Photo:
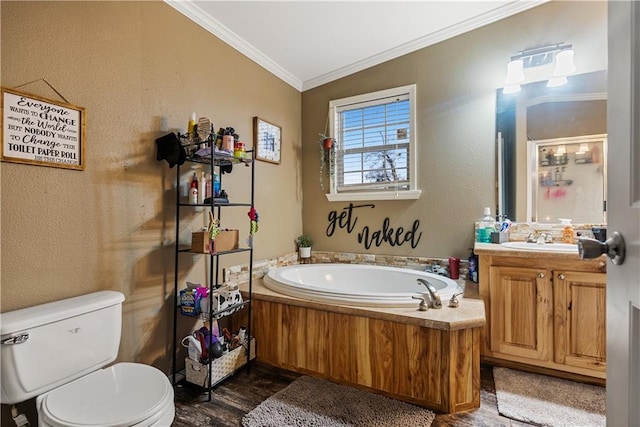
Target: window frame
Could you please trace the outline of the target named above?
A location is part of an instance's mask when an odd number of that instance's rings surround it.
[[[404,86],[329,101],[329,110],[330,128],[333,132],[335,151],[331,154],[335,156],[330,173],[330,191],[326,195],[328,201],[354,201],[377,200],[398,200],[419,199],[421,192],[417,187],[417,164],[416,121],[416,84]],[[338,151],[342,145],[341,136],[338,132],[338,110],[350,105],[370,103],[381,99],[401,96],[408,96],[409,104],[409,143],[407,168],[408,166],[408,189],[399,190],[391,188],[386,190],[361,188],[353,191],[339,191],[338,186],[339,181],[338,169]]]

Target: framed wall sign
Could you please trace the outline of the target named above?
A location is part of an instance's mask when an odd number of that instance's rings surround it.
[[[280,164],[281,156],[281,138],[282,136],[281,127],[258,117],[254,117],[254,142],[255,158],[260,160],[277,164]]]
[[[85,170],[85,108],[20,92],[12,89],[1,88],[2,96],[2,144],[1,161],[80,170]]]

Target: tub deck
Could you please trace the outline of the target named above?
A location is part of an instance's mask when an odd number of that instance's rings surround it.
[[[253,282],[251,334],[256,337],[258,359],[279,367],[366,389],[446,413],[453,413],[478,408],[480,404],[480,332],[485,323],[484,303],[479,299],[462,298],[458,308],[449,308],[443,300],[443,309],[421,312],[414,308],[393,308],[355,307],[322,303],[286,296],[272,291],[264,286],[260,279]]]

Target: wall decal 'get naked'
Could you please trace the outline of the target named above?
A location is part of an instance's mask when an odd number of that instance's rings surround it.
[[[420,220],[415,220],[408,231],[401,227],[394,228],[390,227],[390,220],[388,217],[383,220],[382,227],[372,231],[369,225],[365,225],[357,235],[357,241],[368,250],[374,243],[377,248],[386,243],[392,246],[400,246],[405,243],[409,242],[412,248],[416,248],[422,236],[422,231],[419,232]],[[329,238],[334,234],[336,228],[345,229],[350,234],[354,231],[358,218],[354,213],[354,209],[365,208],[375,208],[374,204],[355,205],[351,202],[348,207],[343,208],[341,212],[335,210],[330,212],[328,216],[329,223],[326,230],[326,234]]]

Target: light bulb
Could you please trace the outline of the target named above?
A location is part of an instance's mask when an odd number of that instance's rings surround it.
[[[575,72],[576,68],[574,61],[574,52],[571,48],[560,52],[556,54],[555,61],[554,77],[567,76]]]
[[[522,59],[513,60],[508,63],[507,70],[507,76],[505,82],[506,86],[516,85],[524,80],[523,63]]]

